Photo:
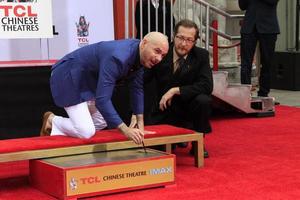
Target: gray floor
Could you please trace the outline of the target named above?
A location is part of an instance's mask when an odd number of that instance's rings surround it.
[[[276,101],[280,102],[281,105],[287,105],[296,107],[300,107],[300,91],[294,91],[282,90],[272,89],[269,95],[270,96],[275,97]]]

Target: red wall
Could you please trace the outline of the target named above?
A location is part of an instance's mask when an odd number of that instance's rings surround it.
[[[114,0],[113,4],[114,8],[114,23],[115,39],[121,39],[125,38],[125,13],[124,8],[125,4],[125,0]],[[132,0],[129,0],[129,35],[131,38],[132,34]],[[136,2],[136,0],[134,0],[134,5]]]

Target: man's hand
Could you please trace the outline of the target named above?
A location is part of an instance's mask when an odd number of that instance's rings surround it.
[[[124,135],[128,138],[132,140],[137,144],[139,145],[143,143],[142,142],[144,139],[144,135],[143,131],[140,130],[136,128],[131,128],[127,127],[129,128],[124,132]]]
[[[144,131],[144,115],[142,114],[138,114],[137,116],[136,114],[137,122],[136,128],[137,128],[142,131]]]
[[[144,135],[151,134],[156,134],[156,132],[154,131],[150,131],[144,130],[143,133],[144,131]]]
[[[131,122],[129,126],[131,128],[137,128],[141,130],[142,132],[143,130],[144,135],[149,134],[153,134],[157,133],[154,131],[150,131],[144,130],[144,124],[143,115],[132,115],[131,120]]]
[[[132,113],[131,121],[129,127],[132,128],[137,127],[137,116],[133,114]]]
[[[143,114],[140,114],[136,115],[132,114],[131,121],[129,127],[132,128],[137,128],[141,130],[142,131],[144,131],[144,121]]]
[[[174,95],[179,95],[180,93],[179,87],[176,87],[169,89],[162,97],[159,103],[159,106],[160,110],[164,111],[167,107],[168,106],[172,105],[171,104],[172,99]]]
[[[132,128],[128,127],[125,123],[123,123],[119,125],[118,128],[126,137],[132,140],[137,144],[141,144],[144,138],[144,134],[143,131],[140,130],[136,128]]]

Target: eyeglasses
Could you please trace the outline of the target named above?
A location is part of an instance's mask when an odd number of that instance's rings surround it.
[[[186,42],[187,44],[191,44],[195,42],[195,40],[191,38],[186,38],[183,36],[176,35],[175,38],[176,38],[181,42]]]

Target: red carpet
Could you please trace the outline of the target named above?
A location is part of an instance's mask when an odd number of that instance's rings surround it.
[[[158,188],[89,198],[87,199],[111,200],[120,199],[124,200],[135,199],[139,200],[187,199],[224,200],[231,199],[264,200],[268,199],[273,200],[289,200],[299,199],[300,193],[300,109],[284,106],[276,106],[276,116],[267,118],[231,117],[216,119],[213,120],[213,133],[205,137],[206,146],[210,154],[210,158],[205,160],[205,167],[199,170],[193,166],[193,158],[187,155],[188,149],[177,149],[176,153],[177,157],[177,166],[176,179],[177,185],[166,188]],[[40,192],[29,186],[27,178],[28,171],[26,162],[0,164],[0,200],[50,200],[54,198]]]

